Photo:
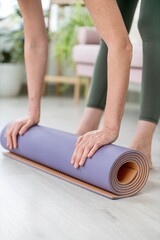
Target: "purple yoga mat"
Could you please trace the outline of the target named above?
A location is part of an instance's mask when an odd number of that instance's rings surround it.
[[[121,197],[131,196],[140,191],[147,181],[148,175],[148,164],[147,160],[141,152],[136,151],[123,147],[112,144],[107,145],[102,147],[96,152],[92,158],[88,158],[84,166],[76,170],[70,162],[76,144],[77,136],[73,134],[62,131],[49,128],[38,125],[31,128],[22,136],[18,136],[18,148],[10,152],[31,160],[40,164],[48,167],[64,174],[92,185]],[[5,132],[7,127],[5,127],[1,134],[1,143],[3,147],[9,150],[6,145]]]

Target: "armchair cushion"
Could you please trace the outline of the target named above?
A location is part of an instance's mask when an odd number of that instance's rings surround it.
[[[95,28],[93,27],[83,27],[79,29],[78,34],[78,44],[74,46],[73,51],[73,60],[76,64],[76,73],[79,77],[80,76],[92,77],[94,67],[99,50],[100,44],[99,46],[100,40],[100,38]],[[141,45],[135,44],[133,47],[133,55],[131,64],[130,75],[130,82],[137,83],[141,83],[143,62],[142,47]]]
[[[91,64],[95,64],[99,49],[99,45],[97,44],[78,44],[74,46],[73,51],[72,57],[74,62],[76,63]]]

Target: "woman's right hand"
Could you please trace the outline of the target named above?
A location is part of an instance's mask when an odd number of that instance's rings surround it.
[[[9,149],[13,149],[17,148],[17,137],[18,135],[22,135],[31,127],[39,123],[39,116],[28,116],[23,118],[22,118],[15,121],[10,124],[7,129],[6,132],[5,136],[7,144],[7,147],[9,147]]]

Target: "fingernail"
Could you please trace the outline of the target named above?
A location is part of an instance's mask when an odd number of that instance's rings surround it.
[[[78,168],[78,164],[75,164],[74,167],[75,168],[77,169]]]

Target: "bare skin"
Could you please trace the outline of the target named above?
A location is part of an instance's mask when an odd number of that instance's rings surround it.
[[[156,124],[153,123],[148,121],[144,121],[140,120],[137,125],[137,128],[131,144],[130,147],[133,149],[141,151],[145,154],[147,158],[149,163],[149,167],[152,168],[151,150],[152,146],[152,141],[154,132],[156,128]]]
[[[153,136],[157,125],[151,122],[147,121],[139,120],[138,122],[136,131],[131,142],[130,146],[129,146],[131,149],[138,150],[144,153],[148,160],[149,165],[150,169],[152,168],[152,164],[151,153]],[[83,135],[89,131],[91,131],[97,129],[98,129],[99,123],[100,122],[103,111],[95,108],[92,108],[86,107],[83,114],[80,124],[76,133],[80,136]]]
[[[97,130],[99,126],[99,123],[101,119],[103,112],[103,111],[99,109],[86,107],[84,110],[81,120],[81,121],[77,130],[76,134],[79,136],[83,135],[88,132],[90,131]]]
[[[95,25],[101,36],[106,43],[108,47],[108,92],[106,102],[106,107],[104,115],[104,122],[102,128],[94,131],[91,131],[78,138],[77,144],[71,160],[71,162],[74,166],[76,168],[83,166],[87,158],[88,157],[92,157],[97,150],[102,146],[114,142],[118,137],[119,131],[125,103],[128,86],[129,77],[129,73],[132,51],[131,43],[130,43],[126,29],[123,22],[122,17],[117,6],[116,1],[110,0],[102,0],[98,5],[96,0],[86,0],[85,2],[90,12]]]
[[[126,98],[129,78],[129,72],[132,54],[132,47],[123,20],[116,2],[116,0],[99,0],[97,5],[97,0],[85,0],[85,3],[88,8],[98,32],[106,43],[108,47],[108,92],[106,102],[106,107],[103,126],[100,130],[91,131],[78,138],[75,150],[72,157],[71,162],[74,166],[76,168],[83,165],[88,157],[90,157],[102,146],[114,142],[118,136]],[[41,1],[39,0],[31,1],[19,0],[19,4],[21,9],[24,20],[25,42],[25,57],[28,83],[29,101],[29,105],[28,116],[11,124],[6,133],[7,143],[10,148],[17,148],[17,138],[18,134],[24,134],[30,127],[39,122],[40,112],[40,103],[47,56],[47,41],[42,13]]]
[[[47,38],[44,21],[42,9],[41,2],[40,0],[33,0],[35,1],[30,0],[24,1],[26,0],[19,0],[18,2],[23,16],[24,22],[25,44],[25,60],[27,76],[28,88],[28,95],[29,99],[28,106],[28,111],[27,116],[21,118],[11,124],[8,128],[6,132],[7,146],[11,149],[17,147],[17,138],[18,134],[22,135],[32,126],[38,123],[40,118],[40,104],[43,86],[44,76],[46,67],[47,57]]]

